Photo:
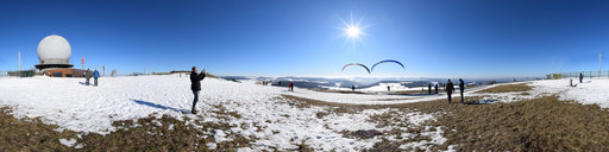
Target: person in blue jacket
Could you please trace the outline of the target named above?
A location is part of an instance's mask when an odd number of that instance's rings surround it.
[[[96,68],[94,72],[93,71],[94,82],[94,86],[98,86],[98,78],[100,77],[99,72]]]

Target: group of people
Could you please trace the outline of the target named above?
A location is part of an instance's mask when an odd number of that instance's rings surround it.
[[[86,85],[90,85],[90,78],[93,77],[94,79],[94,86],[98,86],[98,79],[100,76],[99,71],[96,69],[95,69],[92,74],[90,70],[91,69],[87,69],[86,73],[85,74],[86,81],[85,83]]]
[[[288,82],[288,91],[293,92],[294,92],[294,85],[291,81],[289,84]]]
[[[430,82],[428,85],[428,94],[432,94],[431,89],[432,85]],[[434,86],[435,94],[438,94],[438,85],[437,82]]]
[[[191,85],[191,89],[194,95],[193,104],[191,109],[191,113],[195,114],[198,112],[195,108],[198,101],[199,93],[201,89],[201,84],[200,82],[206,77],[206,73],[205,69],[201,70],[201,72],[197,74],[197,70],[195,66],[193,66],[192,69],[190,76]],[[452,101],[452,94],[454,90],[455,89],[453,84],[449,78],[446,84],[445,89],[447,93],[448,101],[449,105]],[[463,103],[464,101],[464,97],[463,92],[464,94],[465,85],[464,81],[460,78],[459,79],[459,87],[461,98],[461,102]],[[96,69],[93,73],[94,80],[95,82],[95,86],[97,86],[97,80],[99,76],[99,73]],[[288,87],[289,91],[293,92],[294,88],[294,84],[289,82]],[[431,84],[428,84],[428,93],[431,94]],[[87,70],[87,85],[89,82],[89,70]],[[438,84],[435,84],[435,93],[438,93]],[[355,85],[352,85],[351,89],[355,92]],[[390,88],[388,85],[387,89],[390,90]],[[279,86],[280,84],[282,82],[279,82]]]
[[[452,94],[454,90],[455,89],[453,84],[449,78],[447,84],[446,82],[445,90],[447,94],[448,103],[450,104],[452,101]],[[464,101],[464,92],[465,86],[464,82],[460,77],[459,79],[459,88],[460,92],[461,102],[462,104]]]

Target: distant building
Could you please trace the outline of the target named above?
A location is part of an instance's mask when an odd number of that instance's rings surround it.
[[[170,71],[170,74],[182,73],[186,74],[190,74],[192,72],[190,71]]]
[[[24,70],[22,71],[8,71],[6,75],[8,76],[25,77],[30,77],[34,76],[35,72],[35,70]]]

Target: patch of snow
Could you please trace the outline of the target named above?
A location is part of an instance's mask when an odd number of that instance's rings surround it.
[[[215,143],[209,142],[211,143],[207,143],[206,145],[208,149],[213,150],[217,148],[217,144]]]
[[[72,138],[70,139],[66,139],[62,138],[58,140],[60,141],[59,142],[64,145],[68,147],[70,147],[74,146],[74,145],[77,141],[77,140]]]
[[[416,125],[420,125],[422,123],[426,121],[435,120],[435,117],[433,115],[429,114],[425,114],[418,112],[412,112],[414,113],[410,113],[406,114],[409,122],[412,124]]]

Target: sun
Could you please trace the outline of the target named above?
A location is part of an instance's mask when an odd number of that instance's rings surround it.
[[[356,20],[352,17],[354,16],[352,14],[348,20],[345,20],[341,19],[343,26],[338,28],[342,31],[341,37],[342,35],[346,40],[354,43],[361,42],[364,36],[366,36],[365,30],[368,26],[363,26],[361,25],[363,18]]]
[[[348,25],[345,30],[345,33],[348,37],[353,38],[358,38],[360,36],[361,32],[360,27],[359,27],[356,25]]]

